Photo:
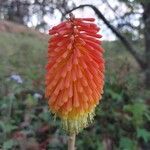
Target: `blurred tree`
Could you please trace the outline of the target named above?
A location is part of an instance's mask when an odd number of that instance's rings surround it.
[[[150,87],[150,1],[148,0],[119,0],[122,2],[127,6],[130,11],[128,13],[124,14],[122,19],[124,19],[132,15],[137,15],[137,13],[136,11],[139,7],[140,5],[143,9],[143,11],[140,15],[140,24],[136,27],[133,25],[132,20],[126,21],[125,24],[120,24],[120,26],[127,26],[129,27],[133,29],[131,30],[137,31],[139,36],[142,35],[144,37],[145,43],[145,48],[144,52],[143,57],[140,58],[141,60],[142,61],[138,63],[140,64],[142,70],[144,71],[145,75],[145,84],[149,89]],[[139,59],[138,57],[140,57],[139,53],[136,57]],[[130,33],[133,35],[133,34],[131,31]],[[141,48],[140,49],[141,51]]]
[[[109,29],[110,28],[113,33],[119,38],[126,48],[132,55],[135,59],[144,73],[145,77],[145,84],[147,88],[150,88],[150,1],[148,0],[118,0],[118,2],[125,3],[124,4],[128,11],[121,16],[119,16],[116,12],[116,11],[119,7],[119,3],[118,3],[118,7],[116,8],[111,7],[108,0],[103,0],[104,3],[114,12],[115,16],[115,17],[114,21],[117,22],[115,28],[112,24],[112,19],[111,21],[106,19],[105,17],[97,7],[93,5],[87,4],[76,7],[65,13],[67,13],[67,14],[73,11],[74,10],[81,8],[88,7],[92,8],[99,18],[103,20]],[[141,54],[142,50],[141,46],[138,51],[133,45],[132,41],[135,41],[135,37],[137,42],[139,42],[140,39],[145,41],[144,47],[145,47],[143,54]],[[134,26],[134,22],[132,18],[136,17],[137,14],[140,15],[139,20],[139,24],[138,26]],[[140,13],[135,11],[142,8],[143,12]],[[136,33],[138,33],[137,36],[139,38],[136,38]],[[127,34],[131,36],[126,36]],[[121,30],[121,31],[118,30],[122,29]]]
[[[150,89],[150,2],[146,2],[145,0],[145,4],[143,1],[142,4],[142,5],[144,9],[143,17],[144,27],[145,27],[144,29],[145,45],[145,54],[146,68],[145,70],[146,78],[145,82],[148,88],[149,87]]]
[[[0,8],[1,18],[2,18],[12,21],[22,24],[24,24],[24,18],[27,14],[28,16],[28,9],[29,5],[31,4],[26,1],[14,0],[0,0]]]
[[[27,23],[31,21],[33,18],[31,17],[36,16],[37,18],[37,23],[36,25],[32,25],[39,29],[42,28],[46,29],[47,24],[44,19],[44,16],[50,16],[54,14],[55,14],[56,10],[63,16],[64,13],[69,10],[69,8],[75,7],[75,5],[73,1],[69,1],[69,4],[67,0],[58,0],[60,1],[52,0],[0,0],[0,17],[1,19],[5,19],[11,21],[17,22],[18,23],[27,25]]]

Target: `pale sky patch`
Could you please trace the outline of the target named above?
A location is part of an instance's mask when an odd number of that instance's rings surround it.
[[[108,29],[101,19],[98,18],[95,13],[91,8],[87,7],[86,7],[82,9],[78,9],[74,11],[73,12],[73,13],[75,16],[76,17],[84,18],[89,17],[95,18],[96,19],[95,23],[101,28],[100,32],[103,36],[102,40],[115,40],[116,38],[114,34],[112,33],[110,29]],[[91,4],[97,7],[103,14],[106,18],[108,20],[116,19],[113,11],[104,3],[103,4],[103,0],[73,0],[73,1],[77,7],[78,6],[84,4]],[[54,15],[51,14],[47,15],[44,16],[43,20],[48,24],[49,28],[50,28],[60,23],[61,21],[61,14],[59,10],[55,9],[54,11]],[[111,7],[115,9],[118,5],[119,6],[116,12],[117,14],[117,16],[121,16],[126,12],[128,11],[128,7],[123,3],[117,1],[119,0],[108,0],[108,1],[111,6]],[[29,23],[27,24],[29,27],[34,26],[36,26],[38,22],[38,17],[35,15],[33,15],[31,19],[31,22],[27,22]],[[139,24],[139,20],[138,22],[139,16],[137,16],[137,20],[135,19],[133,24],[136,26],[140,25]],[[69,0],[70,4],[71,6],[71,2]],[[141,9],[138,11],[142,11]],[[114,24],[112,25],[115,25],[115,21]],[[111,21],[110,23],[112,24]]]

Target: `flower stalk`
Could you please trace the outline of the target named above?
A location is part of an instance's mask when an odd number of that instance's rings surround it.
[[[75,150],[75,144],[76,138],[76,134],[74,133],[75,134],[70,134],[70,136],[68,138],[68,150]]]

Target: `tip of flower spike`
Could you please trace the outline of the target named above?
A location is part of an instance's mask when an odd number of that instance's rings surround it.
[[[75,17],[76,16],[72,13],[69,14],[70,20],[73,20]]]

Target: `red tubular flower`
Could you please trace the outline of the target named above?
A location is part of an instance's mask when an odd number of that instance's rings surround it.
[[[72,16],[67,21],[63,22],[49,30],[50,37],[48,49],[48,62],[46,68],[47,71],[46,76],[46,90],[45,94],[48,101],[49,106],[52,112],[61,118],[63,125],[64,129],[71,133],[77,133],[91,122],[93,118],[96,105],[98,104],[101,98],[101,94],[103,93],[104,77],[104,68],[103,49],[101,46],[101,41],[98,39],[102,36],[97,32],[100,30],[94,22],[95,18],[75,18]]]

